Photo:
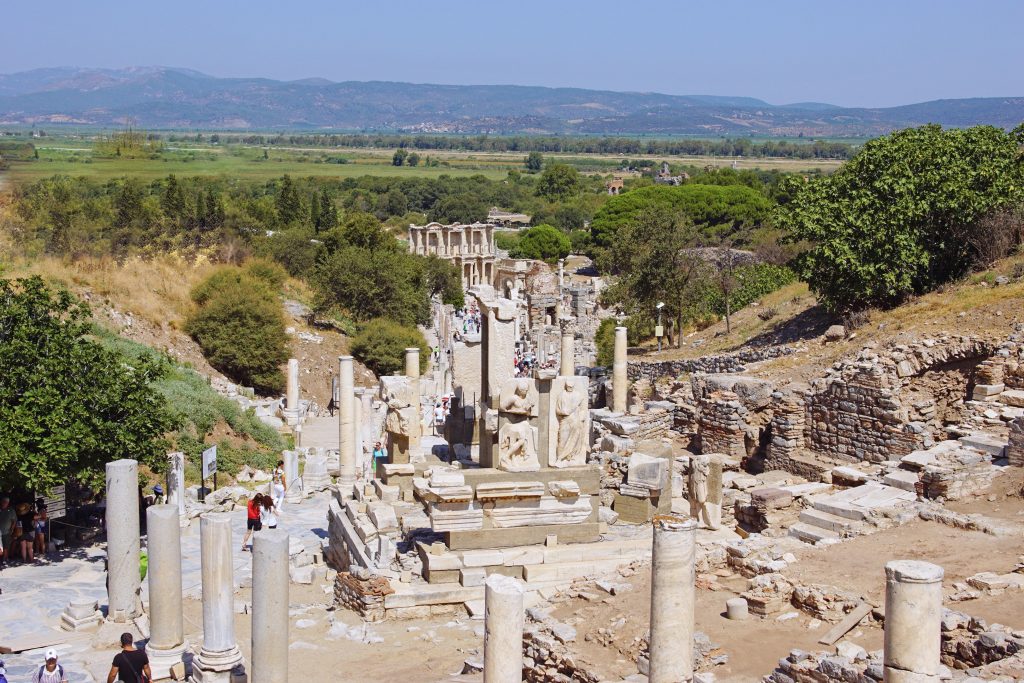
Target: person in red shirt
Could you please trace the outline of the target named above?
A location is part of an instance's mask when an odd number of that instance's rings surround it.
[[[248,551],[247,543],[253,532],[261,530],[262,526],[260,515],[260,510],[262,503],[263,494],[258,493],[247,503],[247,530],[242,542],[242,552]]]

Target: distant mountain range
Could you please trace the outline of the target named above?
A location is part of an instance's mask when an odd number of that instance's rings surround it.
[[[935,122],[947,126],[990,124],[1009,129],[1024,121],[1024,96],[940,100],[887,108],[847,108],[821,103],[774,105],[749,97],[688,96],[508,85],[463,86],[378,82],[332,82],[318,77],[289,82],[257,78],[219,78],[184,69],[160,67],[97,69],[68,67],[35,70],[0,76],[0,125],[69,125],[119,128],[129,122],[140,127],[158,129],[387,131],[412,133],[663,135],[754,135],[828,137],[873,136],[906,127]]]

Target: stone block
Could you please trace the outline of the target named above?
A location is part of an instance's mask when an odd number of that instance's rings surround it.
[[[483,567],[493,565],[504,565],[504,558],[501,550],[470,550],[462,553],[462,562],[464,566],[468,568]]]
[[[1024,408],[1024,390],[1012,389],[1007,389],[1000,394],[999,401],[1004,404],[1013,407]]]
[[[1004,392],[1005,388],[1005,384],[999,383],[1001,384],[976,384],[973,391],[972,398],[977,401],[985,401]]]
[[[483,586],[487,573],[483,567],[472,567],[470,568],[464,568],[459,571],[459,582],[462,586],[467,587]]]
[[[382,502],[377,502],[368,504],[368,517],[379,531],[391,531],[399,529],[398,519],[393,506],[388,503]]]
[[[646,488],[652,490],[669,490],[668,474],[670,461],[664,458],[659,458],[640,453],[636,453],[629,457],[627,476],[627,481],[630,486]]]
[[[916,486],[919,480],[919,474],[906,470],[896,470],[884,476],[883,484],[911,492],[916,492]]]

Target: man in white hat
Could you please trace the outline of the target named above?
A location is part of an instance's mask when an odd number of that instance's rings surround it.
[[[40,666],[33,678],[33,683],[68,683],[63,667],[58,664],[57,659],[58,659],[56,650],[52,648],[45,652],[45,663]]]

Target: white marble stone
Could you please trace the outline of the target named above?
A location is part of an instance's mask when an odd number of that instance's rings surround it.
[[[522,640],[525,621],[523,584],[517,579],[499,574],[493,574],[485,580],[484,671],[484,683],[521,683],[523,662]]]
[[[662,519],[654,523],[651,578],[651,604],[648,679],[650,683],[675,683],[693,681],[693,645],[695,590],[695,558],[697,521],[692,519]]]
[[[138,475],[138,466],[135,460],[124,459],[106,463],[106,514],[108,593],[108,619],[117,622],[127,622],[139,615],[140,565],[140,521]]]
[[[289,584],[289,550],[290,540],[287,532],[281,529],[268,529],[257,534],[253,546],[252,607],[252,654],[251,683],[278,683],[288,680]]]
[[[886,581],[884,642],[884,680],[893,683],[937,683],[940,679],[940,660],[943,568],[933,564],[914,560],[899,560],[888,562],[885,567]]]

